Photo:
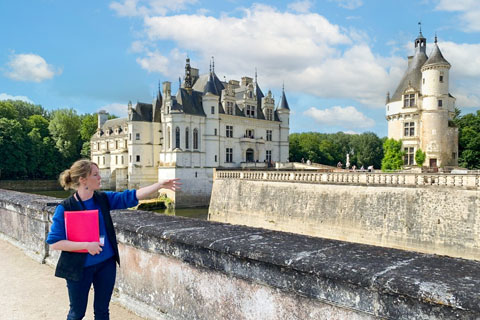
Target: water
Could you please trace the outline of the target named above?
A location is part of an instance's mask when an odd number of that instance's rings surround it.
[[[167,209],[151,210],[156,213],[163,214],[173,216],[180,216],[198,219],[207,220],[208,216],[208,207],[201,208],[196,208],[174,209]],[[49,196],[57,198],[61,198],[63,199],[69,197],[74,192],[70,190],[69,191],[61,190],[39,191],[24,191],[18,190],[21,192],[43,195]]]

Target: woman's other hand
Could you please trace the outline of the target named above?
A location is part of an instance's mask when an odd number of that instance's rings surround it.
[[[102,250],[102,248],[100,247],[104,246],[100,243],[98,242],[88,242],[86,246],[86,250],[87,249],[89,254],[94,255],[99,254]]]

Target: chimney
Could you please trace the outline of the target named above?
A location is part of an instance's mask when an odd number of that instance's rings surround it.
[[[101,110],[99,111],[98,112],[98,128],[100,129],[103,125],[108,119],[108,115],[109,115],[105,110]]]

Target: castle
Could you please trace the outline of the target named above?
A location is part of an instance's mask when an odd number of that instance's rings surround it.
[[[393,96],[387,94],[386,107],[386,118],[388,122],[388,138],[393,138],[402,141],[404,156],[404,163],[406,167],[415,165],[415,152],[419,149],[426,153],[426,160],[424,165],[431,168],[435,168],[458,165],[458,129],[452,124],[455,110],[455,99],[449,92],[449,70],[451,65],[443,56],[438,46],[436,35],[432,54],[427,58],[426,51],[426,40],[420,32],[414,43],[416,53],[408,58],[408,67]]]
[[[220,81],[215,73],[214,63],[207,74],[199,75],[199,70],[190,66],[190,61],[187,57],[184,80],[175,96],[171,94],[171,82],[164,82],[152,104],[144,103],[128,104],[128,118],[108,119],[108,114],[102,110],[98,114],[98,130],[91,139],[91,159],[99,165],[104,188],[118,190],[129,188],[136,188],[153,183],[160,179],[180,178],[183,184],[182,191],[166,194],[180,206],[208,205],[213,181],[213,168],[233,168],[268,167],[277,162],[287,162],[289,153],[289,146],[288,142],[290,109],[283,89],[280,103],[275,108],[275,101],[270,90],[265,96],[260,88],[256,78],[244,77],[240,80]]]

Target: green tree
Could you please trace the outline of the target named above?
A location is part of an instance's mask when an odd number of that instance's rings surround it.
[[[25,149],[26,149],[25,137],[21,123],[15,120],[4,118],[0,118],[0,148],[2,155],[0,158],[0,175],[2,178],[15,179],[27,178],[27,161]]]
[[[459,166],[471,169],[476,169],[480,168],[480,111],[479,111],[461,116],[458,111],[453,121],[459,130],[459,139],[458,143],[459,147],[459,156],[458,160]]]
[[[82,142],[82,146],[81,153],[82,157],[90,157],[90,139],[95,133],[97,129],[98,125],[98,118],[96,113],[94,114],[87,114],[83,115],[80,128],[80,134]]]
[[[402,168],[403,162],[403,158],[404,154],[402,150],[402,142],[392,138],[386,140],[383,145],[384,157],[383,156],[381,167],[382,171],[398,170]]]
[[[417,166],[422,167],[426,159],[426,153],[424,152],[419,148],[415,153],[415,161],[417,165]]]
[[[383,141],[375,134],[371,132],[366,132],[359,135],[352,135],[351,139],[352,139],[351,145],[354,152],[351,162],[359,167],[364,166],[365,168],[372,165],[376,168],[380,168],[383,155]]]
[[[80,134],[81,119],[74,109],[60,109],[52,112],[52,116],[49,125],[49,131],[55,142],[56,147],[66,160],[71,162],[79,158],[82,145]]]
[[[10,100],[6,100],[8,101],[0,101],[0,118],[4,118],[13,120],[18,118],[18,112]]]

